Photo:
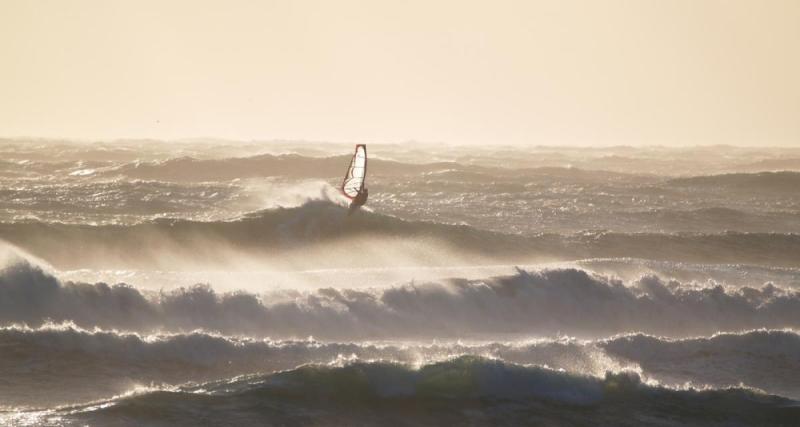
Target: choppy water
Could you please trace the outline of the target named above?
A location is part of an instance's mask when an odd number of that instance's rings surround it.
[[[417,145],[370,145],[369,208],[349,217],[335,188],[346,164],[350,145],[279,142],[270,143],[121,141],[105,143],[0,141],[0,254],[0,425],[497,425],[797,425],[800,408],[800,150],[718,147],[675,149],[622,147],[582,150],[546,147],[492,149]]]

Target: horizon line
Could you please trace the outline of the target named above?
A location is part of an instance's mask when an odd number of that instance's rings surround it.
[[[452,146],[465,146],[474,147],[478,146],[507,147],[552,148],[690,148],[713,147],[748,148],[769,149],[800,149],[800,141],[795,145],[760,145],[729,143],[677,143],[673,144],[657,143],[643,143],[639,144],[621,143],[612,144],[600,143],[573,144],[543,143],[498,143],[490,144],[486,143],[439,141],[418,140],[412,138],[396,141],[334,140],[326,140],[299,138],[257,138],[245,139],[211,136],[192,136],[173,138],[151,137],[90,137],[92,138],[61,136],[6,136],[0,135],[0,142],[13,141],[24,142],[29,141],[58,142],[84,144],[101,143],[145,142],[162,143],[187,143],[218,142],[248,144],[279,143],[312,144],[360,144],[383,145],[418,144],[422,145],[433,144]]]

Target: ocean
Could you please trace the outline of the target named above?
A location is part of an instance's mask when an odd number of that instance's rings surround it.
[[[34,139],[4,139],[0,147],[0,426],[380,425],[711,426],[800,426],[800,152],[800,148],[644,147],[466,146],[416,143],[368,144],[368,204],[351,215],[339,190],[354,144],[293,141],[243,142],[215,140],[78,142]]]

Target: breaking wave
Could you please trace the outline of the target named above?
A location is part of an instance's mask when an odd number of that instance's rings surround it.
[[[312,291],[273,291],[260,295],[243,292],[217,293],[209,284],[147,294],[124,284],[115,285],[62,282],[42,269],[23,260],[10,265],[0,272],[0,324],[18,323],[36,326],[52,321],[69,321],[85,328],[97,327],[142,332],[208,330],[230,335],[267,336],[280,338],[313,336],[325,339],[401,339],[479,337],[498,334],[549,335],[560,333],[578,336],[595,337],[630,331],[637,331],[670,336],[706,335],[722,330],[800,327],[800,294],[768,283],[760,287],[727,288],[717,284],[698,285],[663,279],[653,274],[628,283],[572,268],[548,269],[480,280],[453,279],[441,282],[405,284],[386,288],[360,289],[325,288]]]
[[[656,424],[698,425],[742,423],[749,425],[790,425],[800,413],[793,401],[744,389],[678,390],[644,384],[638,375],[630,372],[608,373],[601,379],[538,367],[528,367],[470,356],[414,367],[382,362],[359,362],[336,366],[311,365],[275,374],[244,377],[192,386],[146,392],[81,407],[41,414],[36,421],[42,426],[50,423],[135,425],[156,420],[167,420],[174,425],[219,424],[326,424],[385,425],[388,418],[398,425],[487,424],[515,424],[626,425]]]
[[[0,372],[5,380],[0,383],[0,395],[8,396],[2,404],[14,406],[50,404],[80,403],[123,393],[137,385],[157,384],[172,385],[193,381],[207,381],[245,374],[286,370],[305,364],[323,364],[359,360],[363,361],[380,360],[416,365],[467,354],[487,356],[518,363],[531,363],[600,376],[608,369],[619,369],[614,363],[605,359],[598,348],[569,339],[553,341],[541,340],[521,345],[496,343],[466,345],[459,343],[406,344],[352,343],[321,342],[312,340],[278,341],[216,335],[204,333],[142,335],[104,330],[86,330],[71,324],[47,325],[35,329],[17,326],[0,328],[0,347],[6,350],[0,356]],[[48,393],[41,393],[42,387],[48,387]]]
[[[800,398],[800,335],[791,330],[758,330],[739,333],[716,334],[708,338],[674,339],[638,334],[586,342],[572,338],[526,340],[511,342],[429,342],[381,343],[323,342],[311,340],[276,341],[201,333],[144,335],[105,330],[86,330],[71,324],[47,325],[34,329],[18,326],[0,327],[0,371],[4,380],[0,385],[0,395],[5,395],[4,404],[13,407],[87,402],[122,393],[141,385],[177,385],[192,381],[211,381],[244,374],[265,373],[293,369],[300,365],[382,361],[418,366],[465,355],[491,358],[510,363],[541,366],[587,376],[601,377],[607,372],[635,371],[648,381],[679,388],[688,386],[723,388],[743,385],[790,398]]]
[[[545,234],[526,236],[487,231],[464,225],[453,225],[421,221],[407,221],[394,217],[365,211],[348,217],[346,208],[330,201],[314,200],[297,207],[265,210],[234,220],[209,222],[173,219],[166,219],[131,225],[103,225],[95,226],[31,222],[11,224],[0,223],[0,237],[62,268],[133,268],[147,266],[168,267],[170,257],[191,259],[198,263],[213,263],[224,257],[225,252],[238,251],[238,255],[272,257],[285,254],[289,251],[332,242],[348,242],[349,251],[339,251],[340,257],[350,253],[349,264],[363,262],[371,251],[358,245],[357,240],[394,239],[415,245],[436,244],[443,251],[509,262],[529,262],[533,260],[572,260],[576,259],[629,257],[703,263],[738,263],[780,266],[800,266],[800,235],[792,233],[753,233],[731,232],[715,234],[693,233],[636,233],[588,232],[567,235]],[[315,257],[315,262],[324,263],[328,257]],[[381,266],[391,260],[381,259]],[[384,245],[388,251],[392,245]]]
[[[626,281],[632,281],[646,275],[654,275],[666,279],[673,279],[681,282],[720,283],[735,287],[746,287],[761,283],[772,283],[781,287],[796,289],[800,288],[800,269],[740,264],[703,264],[650,260],[635,258],[598,258],[581,260],[574,263],[578,267],[603,275],[618,277]]]

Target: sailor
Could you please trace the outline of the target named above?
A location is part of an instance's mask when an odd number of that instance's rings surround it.
[[[352,211],[362,206],[366,203],[368,195],[368,191],[365,186],[352,200],[350,206],[350,210]]]

